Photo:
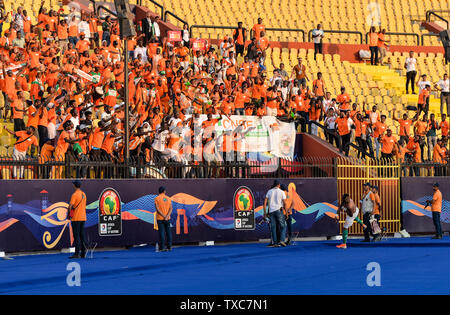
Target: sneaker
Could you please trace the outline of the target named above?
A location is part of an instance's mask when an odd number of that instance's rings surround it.
[[[163,249],[159,252],[168,252],[170,250],[166,249]]]
[[[283,247],[286,247],[287,246],[285,242],[280,242],[279,245]]]
[[[290,245],[291,243],[291,239],[289,239],[286,241],[286,245]]]
[[[85,252],[81,253],[80,258],[84,258],[82,259],[86,258],[87,254],[88,253]]]
[[[271,248],[276,246],[275,245],[275,244],[271,243],[266,246],[267,247]]]
[[[437,235],[432,238],[433,239],[442,239],[442,236],[438,235]]]
[[[336,247],[342,249],[346,249],[347,247],[347,245],[345,244],[339,244],[341,245],[337,245]]]
[[[371,240],[369,239],[365,239],[360,242],[371,242]]]

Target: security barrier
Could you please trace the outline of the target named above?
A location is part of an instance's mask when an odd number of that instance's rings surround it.
[[[361,209],[361,205],[360,201],[363,194],[363,184],[368,182],[372,185],[378,186],[381,200],[381,217],[380,224],[381,228],[386,228],[388,233],[392,233],[400,231],[401,203],[400,176],[401,166],[395,162],[388,160],[369,160],[371,159],[362,160],[351,158],[338,158],[337,169],[338,202],[342,202],[342,195],[348,193],[356,204],[357,207]],[[363,230],[360,225],[355,224],[349,229],[349,234],[362,234]],[[345,220],[345,213],[341,213],[340,220],[342,232],[342,224]],[[363,220],[361,210],[359,217]]]

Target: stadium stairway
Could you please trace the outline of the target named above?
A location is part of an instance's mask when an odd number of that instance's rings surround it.
[[[401,76],[398,69],[392,69],[388,66],[374,66],[363,63],[351,63],[351,66],[355,69],[355,73],[364,73],[369,79],[375,83],[377,88],[380,89],[381,102],[374,102],[381,105],[381,110],[387,117],[392,119],[393,110],[400,111],[406,111],[406,106],[417,106],[418,98],[418,94],[405,94],[405,77]],[[430,100],[430,113],[434,113],[437,119],[440,119],[441,115],[440,110],[440,100],[437,94],[435,95],[433,91]],[[402,106],[402,109],[397,107]],[[399,104],[395,106],[392,104]],[[384,96],[388,96],[385,99]]]

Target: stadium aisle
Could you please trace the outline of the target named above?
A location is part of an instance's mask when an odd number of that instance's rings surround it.
[[[169,253],[157,253],[150,247],[110,252],[96,252],[93,259],[75,260],[81,264],[81,287],[66,286],[67,264],[75,261],[67,259],[67,254],[23,256],[8,260],[0,260],[0,293],[5,294],[191,294],[372,294],[450,294],[450,271],[446,266],[450,258],[450,240],[432,241],[428,238],[392,239],[378,243],[366,244],[352,239],[347,250],[335,249],[336,242],[298,242],[293,247],[269,249],[262,244],[250,244],[204,247],[189,246],[178,248]],[[378,262],[381,268],[381,287],[369,287],[365,281],[370,272],[365,269],[370,262]]]

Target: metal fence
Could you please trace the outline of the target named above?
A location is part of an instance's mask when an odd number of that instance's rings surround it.
[[[306,157],[291,159],[272,157],[263,157],[259,160],[247,160],[243,162],[225,162],[221,161],[209,162],[178,162],[170,161],[146,162],[143,157],[131,157],[127,163],[114,160],[108,157],[89,158],[85,156],[81,159],[69,154],[62,159],[53,159],[45,160],[31,157],[21,160],[15,160],[10,157],[0,157],[0,179],[62,179],[69,178],[111,179],[148,178],[162,179],[167,178],[308,178],[338,178],[338,171],[343,159],[334,157]],[[398,170],[399,174],[382,174],[382,177],[415,176],[427,177],[432,176],[450,176],[450,166],[446,164],[440,164],[431,162],[421,163],[405,163],[401,164],[393,160],[374,159],[367,156],[363,159],[350,159],[355,166],[367,161],[371,167],[376,164],[373,168],[373,173],[381,165],[394,165]]]
[[[168,178],[285,178],[308,177],[335,177],[336,171],[335,160],[331,158],[307,158],[285,159],[274,157],[266,157],[264,161],[250,160],[243,162],[225,162],[221,161],[211,162],[176,162],[172,161],[146,162],[144,158],[138,157],[132,157],[127,163],[114,160],[108,157],[89,158],[85,156],[81,159],[68,154],[62,159],[52,159],[44,160],[32,157],[21,160],[15,160],[10,157],[0,157],[1,179],[68,179],[73,178],[106,179],[151,178],[159,179]]]

